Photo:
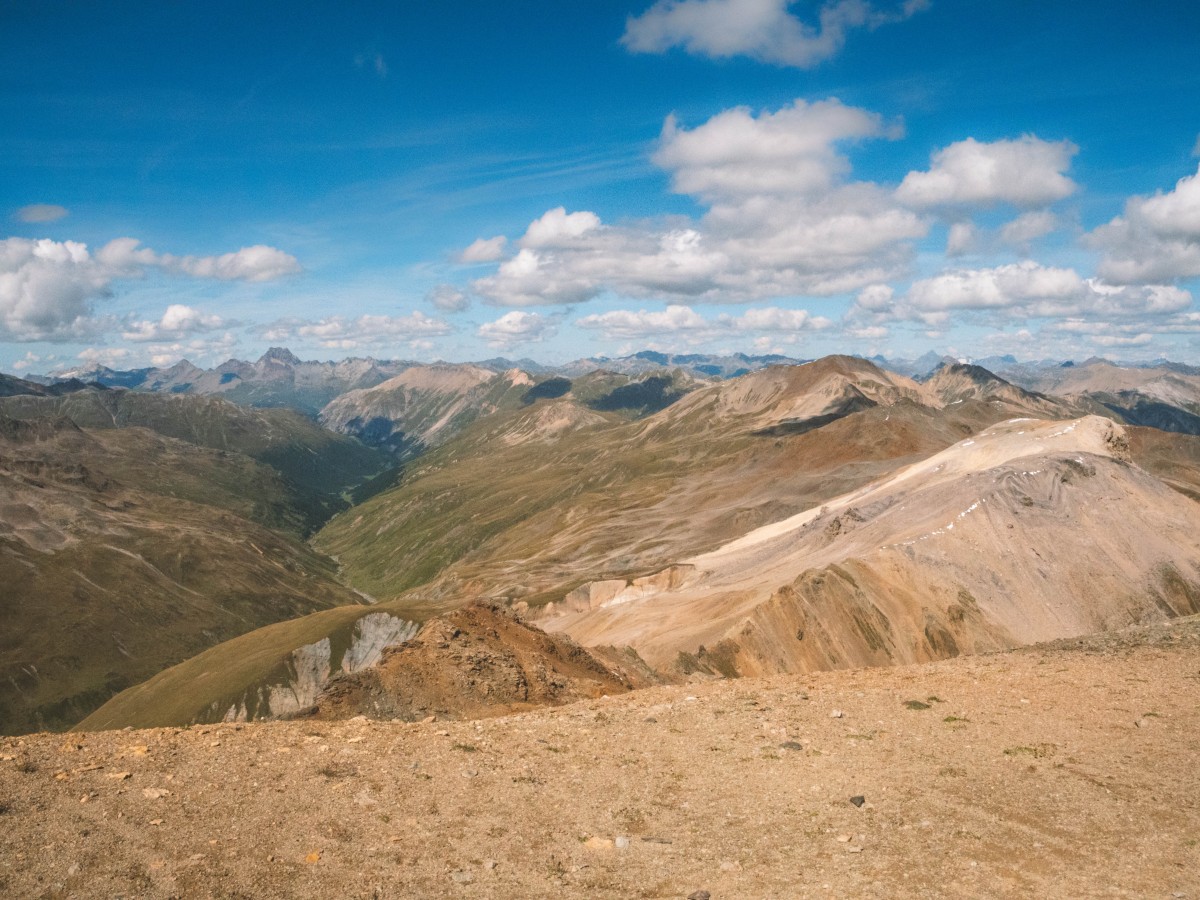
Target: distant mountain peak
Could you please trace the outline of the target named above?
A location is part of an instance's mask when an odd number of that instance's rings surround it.
[[[265,363],[274,363],[291,366],[300,365],[302,361],[286,348],[280,347],[271,347],[262,355],[258,361],[260,364]]]

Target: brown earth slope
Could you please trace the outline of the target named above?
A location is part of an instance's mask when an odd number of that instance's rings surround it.
[[[1128,443],[1122,426],[1091,415],[1068,423],[1019,419],[1003,423],[872,484],[790,518],[759,528],[709,553],[680,560],[667,571],[651,578],[597,582],[572,592],[542,612],[544,628],[565,631],[583,644],[633,646],[656,669],[672,665],[742,675],[923,661],[1121,627],[1126,624],[1200,612],[1200,506],[1127,461]]]
[[[313,715],[322,719],[346,719],[362,713],[370,718],[412,721],[431,715],[453,719],[479,718],[626,692],[647,680],[640,670],[620,670],[562,635],[549,635],[490,604],[476,603],[428,621],[411,641],[384,650],[378,665],[334,678],[317,700]]]
[[[1195,618],[1055,645],[916,666],[655,688],[555,709],[466,723],[294,722],[0,739],[0,895],[16,897],[308,897],[683,898],[706,890],[713,898],[804,897],[1195,897],[1200,889],[1200,780],[1194,737],[1200,730],[1200,623]]]

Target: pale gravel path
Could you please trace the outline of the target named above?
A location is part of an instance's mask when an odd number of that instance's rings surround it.
[[[0,897],[682,897],[704,888],[714,897],[1188,897],[1200,900],[1200,622],[1193,620],[1080,643],[918,666],[651,689],[622,697],[475,723],[290,723],[0,739]],[[929,710],[911,710],[903,704],[932,697]],[[607,844],[627,836],[626,850]]]

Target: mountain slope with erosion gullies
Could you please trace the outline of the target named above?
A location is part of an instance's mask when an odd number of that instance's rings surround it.
[[[654,667],[678,666],[740,675],[914,662],[1105,630],[1132,623],[1200,612],[1200,506],[1128,461],[1128,441],[1121,426],[1096,416],[1065,422],[1012,419],[880,480],[792,517],[755,530],[712,552],[678,560],[668,573],[628,584],[585,586],[542,612],[543,627],[566,632],[584,644],[630,645]]]
[[[1186,367],[1170,365],[1147,367],[1120,366],[1104,360],[1092,360],[1080,365],[1051,367],[1039,370],[1027,380],[1031,386],[1057,395],[1100,414],[1107,415],[1125,423],[1185,434],[1200,435],[1200,374]]]
[[[314,503],[324,496],[328,514],[343,505],[338,495],[384,469],[390,463],[385,455],[346,436],[333,433],[294,411],[283,409],[249,409],[216,397],[156,394],[116,389],[105,390],[87,389],[59,397],[17,396],[0,399],[0,414],[21,419],[65,417],[84,429],[146,428],[161,435],[209,449],[240,453],[271,467],[290,480],[296,490],[309,494]]]
[[[320,422],[335,432],[354,436],[369,445],[386,449],[403,459],[413,457],[448,440],[476,419],[489,416],[500,409],[516,407],[534,382],[526,373],[516,370],[500,373],[471,364],[414,366],[375,387],[345,393],[329,403],[320,413]]]
[[[267,624],[325,608],[361,602],[357,594],[337,582],[335,565],[297,540],[309,514],[274,471],[244,456],[192,446],[139,428],[88,432],[64,417],[20,420],[0,416],[0,581],[5,587],[0,593],[0,678],[8,686],[0,697],[0,732],[70,727],[117,692],[224,640]]]

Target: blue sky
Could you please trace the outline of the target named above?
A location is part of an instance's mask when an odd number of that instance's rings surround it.
[[[644,350],[918,355],[930,348],[963,356],[1170,358],[1200,363],[1200,52],[1200,9],[1194,3],[706,0],[332,4],[5,3],[0,19],[0,370],[40,372],[96,361],[120,367],[254,356],[279,343],[308,358],[480,359],[496,355],[552,360]]]

